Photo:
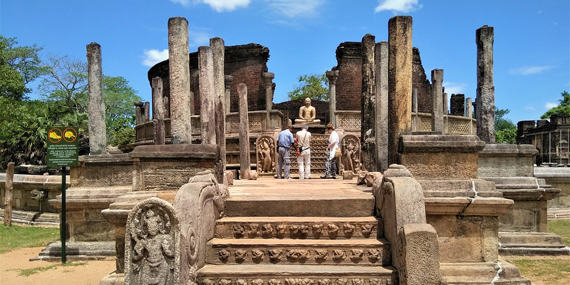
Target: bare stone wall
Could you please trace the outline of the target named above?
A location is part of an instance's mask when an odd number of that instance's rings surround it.
[[[337,48],[336,52],[337,62],[337,66],[332,69],[339,69],[339,74],[336,85],[336,110],[361,110],[360,99],[362,88],[362,67],[361,42],[343,42]],[[420,50],[414,47],[413,50],[412,75],[412,85],[418,92],[418,102],[419,112],[431,113],[433,108],[431,90],[431,84],[427,77],[421,61]]]
[[[237,112],[239,107],[238,100],[237,85],[244,82],[248,88],[248,111],[265,110],[266,101],[265,96],[265,89],[262,74],[268,71],[267,64],[269,57],[269,49],[259,44],[245,44],[247,45],[225,46],[225,53],[224,74],[233,76],[233,79],[230,90],[230,112]],[[190,54],[190,64],[191,90],[194,94],[193,106],[194,114],[199,115],[200,109],[198,70],[198,53],[194,52]],[[168,72],[168,59],[157,64],[148,71],[149,86],[153,77],[157,76],[163,78],[163,88],[164,96],[170,97],[170,86]],[[167,110],[168,118],[171,110]]]

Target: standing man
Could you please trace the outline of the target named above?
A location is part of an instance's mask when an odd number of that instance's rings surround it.
[[[327,150],[329,151],[328,156],[325,167],[326,168],[324,176],[321,176],[321,179],[336,179],[336,174],[337,170],[335,153],[339,146],[339,137],[335,130],[334,132],[334,127],[332,123],[328,123],[326,126],[327,132],[329,135],[328,145]]]
[[[286,179],[290,179],[290,148],[294,141],[293,135],[291,131],[292,131],[292,126],[288,124],[287,128],[279,133],[277,141],[278,147],[278,160],[277,179],[285,178]],[[284,176],[281,176],[282,172],[283,163],[285,163]]]
[[[299,169],[299,179],[310,179],[310,144],[311,134],[308,130],[308,125],[303,125],[301,130],[296,133],[296,139],[298,142],[300,154],[297,156],[297,160]]]

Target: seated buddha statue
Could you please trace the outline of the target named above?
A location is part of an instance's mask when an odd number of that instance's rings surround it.
[[[311,124],[315,123],[317,124],[321,122],[319,119],[316,119],[316,109],[312,106],[311,105],[311,99],[306,97],[305,101],[305,105],[300,107],[299,112],[299,116],[295,121],[296,125],[303,124]]]

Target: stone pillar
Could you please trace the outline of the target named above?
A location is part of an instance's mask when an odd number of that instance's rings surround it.
[[[375,83],[376,91],[376,107],[375,111],[376,121],[376,127],[375,131],[376,137],[376,153],[377,157],[378,171],[384,172],[389,167],[388,160],[388,96],[388,42],[384,41],[376,44],[375,51],[375,68],[376,70],[375,75],[376,85]]]
[[[435,69],[431,71],[433,107],[432,114],[432,131],[437,133],[443,134],[443,127],[444,123],[443,118],[442,95],[443,69]]]
[[[477,79],[476,102],[477,134],[479,138],[487,143],[495,143],[494,122],[495,99],[493,77],[493,54],[494,28],[485,25],[476,31],[477,57]]]
[[[88,108],[88,122],[89,136],[90,154],[94,155],[106,153],[106,134],[105,111],[105,105],[103,99],[102,65],[101,48],[99,44],[92,42],[87,47],[88,71],[88,87],[89,91]]]
[[[266,125],[265,129],[271,129],[271,123],[270,112],[272,108],[273,92],[273,83],[272,81],[275,76],[274,73],[266,72],[265,72],[261,75],[263,76],[266,89]]]
[[[399,136],[410,132],[411,128],[411,119],[412,71],[412,16],[397,16],[390,19],[388,24],[389,28],[388,32],[389,66],[388,77],[389,75],[389,112],[390,116],[389,125],[389,164],[398,163],[398,146]]]
[[[336,120],[336,82],[339,75],[339,71],[337,70],[326,71],[326,75],[329,81],[329,122],[333,124],[336,128],[337,127]]]
[[[5,193],[4,216],[4,225],[8,226],[12,226],[12,205],[13,189],[14,167],[14,162],[9,162],[7,166],[6,174],[5,187]]]
[[[420,120],[418,112],[418,93],[417,88],[413,88],[412,91],[412,132],[414,132],[418,131],[419,127]]]
[[[465,95],[463,94],[453,94],[451,95],[450,110],[450,114],[456,116],[464,116],[465,108]]]
[[[248,179],[250,171],[250,155],[249,132],[248,112],[247,91],[247,86],[243,83],[238,84],[239,106],[239,112],[240,126],[239,130],[240,160],[240,179]]]
[[[448,95],[446,92],[443,92],[443,111],[445,115],[449,114]],[[444,91],[445,89],[446,88],[441,89]]]
[[[374,58],[375,48],[375,36],[367,33],[362,39],[362,47],[361,51],[362,57],[362,64],[361,68],[362,76],[361,107],[362,112],[361,113],[362,122],[361,127],[361,145],[364,168],[368,171],[373,172],[377,172],[376,154],[375,127],[376,123],[375,118],[375,72]]]
[[[216,144],[215,107],[216,96],[214,88],[214,78],[213,74],[214,70],[213,61],[213,56],[211,48],[206,46],[202,46],[198,48],[199,74],[199,79],[200,109],[201,135],[202,144]]]
[[[136,114],[135,121],[137,126],[138,125],[143,124],[143,118],[142,116],[143,112],[142,108],[143,104],[142,102],[136,102],[134,103]]]
[[[171,135],[173,144],[191,144],[192,140],[191,123],[191,114],[190,107],[192,103],[190,100],[190,80],[189,55],[188,21],[181,17],[169,18],[168,25],[169,59],[170,104],[171,116]]]
[[[223,39],[217,37],[210,40],[210,46],[212,51],[213,61],[213,79],[215,94],[215,117],[216,139],[216,143],[220,148],[220,157],[222,164],[222,169],[221,174],[226,168],[226,150],[225,127],[226,122],[225,109],[225,80],[224,76],[225,46]],[[218,177],[218,182],[221,183],[224,177]]]
[[[472,115],[473,111],[472,110],[472,99],[473,98],[469,97],[466,99],[465,112],[466,117],[468,117],[470,121],[469,122],[469,135],[473,135],[473,130]]]
[[[233,76],[229,75],[225,75],[224,80],[225,78],[225,108],[226,114],[229,114],[230,113],[231,95],[231,85],[233,80]]]
[[[152,98],[153,106],[152,110],[153,114],[154,140],[154,145],[165,145],[165,128],[164,124],[165,114],[163,91],[163,80],[159,77],[153,77],[152,80]]]
[[[150,102],[146,101],[148,102],[144,102],[144,121],[145,123],[149,121],[150,119]]]

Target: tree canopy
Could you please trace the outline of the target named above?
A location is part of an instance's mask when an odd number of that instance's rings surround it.
[[[499,109],[495,106],[495,137],[496,143],[511,144],[515,144],[516,142],[517,127],[515,125],[510,119],[506,119],[505,116],[511,111],[508,109]]]
[[[570,116],[570,94],[566,91],[561,92],[562,99],[559,99],[559,105],[552,108],[545,113],[541,116],[541,119],[548,119],[553,115],[565,115]]]
[[[328,79],[324,73],[320,75],[305,75],[299,76],[298,80],[300,84],[292,91],[288,93],[289,100],[295,100],[309,98],[313,100],[328,101],[329,95]]]
[[[19,100],[26,99],[25,94],[32,92],[26,85],[42,75],[47,70],[41,63],[38,53],[42,48],[34,46],[17,46],[17,42],[15,38],[6,38],[0,35],[0,97],[9,98]]]

